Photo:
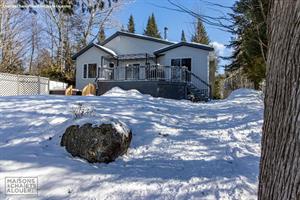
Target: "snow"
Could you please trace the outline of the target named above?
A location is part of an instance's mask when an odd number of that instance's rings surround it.
[[[124,91],[119,88],[115,88],[101,96],[22,96],[0,97],[0,199],[19,199],[20,196],[5,196],[4,191],[4,177],[38,177],[38,199],[158,199],[256,199],[258,170],[260,153],[261,128],[263,121],[263,106],[261,93],[253,90],[242,89],[233,92],[228,99],[206,103],[194,103],[184,100],[179,101],[142,95],[136,90]],[[125,123],[132,130],[133,136],[131,146],[127,154],[108,164],[90,164],[79,158],[74,158],[60,146],[61,136],[69,125],[76,123],[81,123],[92,119],[107,120]],[[85,119],[74,120],[74,114],[70,111],[72,106],[79,103],[91,107],[94,112]]]
[[[130,132],[130,128],[123,122],[117,119],[107,117],[97,118],[99,117],[90,116],[88,117],[84,117],[75,121],[75,122],[72,124],[81,126],[88,123],[93,125],[92,126],[92,127],[96,127],[101,125],[102,124],[112,124],[113,128],[115,128],[116,131],[123,136],[124,136],[128,137]]]
[[[93,44],[98,47],[99,47],[99,48],[104,50],[108,52],[112,55],[116,57],[118,56],[114,51],[106,47],[99,45],[95,43]]]

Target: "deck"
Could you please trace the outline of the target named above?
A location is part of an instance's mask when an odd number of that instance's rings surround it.
[[[210,85],[189,71],[185,67],[171,66],[150,65],[148,66],[131,66],[108,68],[104,68],[100,70],[99,75],[96,81],[98,89],[97,92],[98,95],[102,95],[107,91],[114,87],[119,87],[125,90],[135,89],[139,91],[144,94],[149,94],[155,97],[161,97],[175,99],[187,99],[191,94],[200,98],[206,99],[210,98]]]

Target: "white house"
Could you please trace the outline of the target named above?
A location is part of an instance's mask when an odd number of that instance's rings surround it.
[[[159,39],[142,35],[118,31],[107,39],[101,44],[92,43],[87,46],[74,55],[73,58],[76,62],[76,88],[81,89],[89,83],[97,83],[99,94],[101,94],[112,87],[118,86],[124,89],[137,89],[144,93],[148,93],[154,96],[158,96],[174,98],[185,98],[188,93],[193,93],[208,97],[209,92],[209,53],[214,49],[209,46],[195,43],[181,42],[171,42],[163,39]],[[176,94],[179,91],[185,90],[186,95]],[[174,93],[165,95],[170,92]]]

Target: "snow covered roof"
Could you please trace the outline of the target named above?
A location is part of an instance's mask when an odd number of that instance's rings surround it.
[[[158,55],[159,54],[170,50],[176,48],[183,46],[187,46],[189,47],[196,48],[208,51],[213,51],[214,49],[214,48],[208,45],[201,44],[197,43],[189,42],[180,42],[169,46],[161,48],[154,52],[155,55]]]
[[[151,41],[165,44],[170,45],[174,44],[174,42],[168,41],[163,39],[147,36],[139,34],[132,33],[120,31],[118,31],[112,35],[103,42],[102,41],[101,45],[104,45],[116,37],[121,35],[135,38]]]
[[[118,55],[112,50],[106,47],[102,46],[98,44],[92,43],[91,43],[85,47],[78,52],[74,55],[72,57],[73,61],[74,60],[85,52],[89,49],[93,47],[95,47],[105,52],[113,57],[117,57]]]
[[[177,42],[179,43],[172,42],[162,39],[147,36],[138,34],[129,33],[127,32],[118,31],[112,35],[104,41],[101,45],[93,43],[91,43],[74,55],[72,57],[73,61],[74,60],[79,56],[92,47],[96,47],[102,50],[110,55],[115,58],[124,59],[122,60],[131,59],[137,59],[146,58],[145,54],[142,53],[133,55],[119,55],[112,50],[108,48],[103,46],[104,45],[116,37],[121,35],[136,38],[145,40],[152,41],[169,45],[169,46],[156,50],[153,56],[153,54],[148,54],[148,58],[155,57],[155,55],[158,55],[169,50],[183,46],[187,46],[190,47],[204,50],[208,51],[212,51],[215,49],[214,48],[208,45],[201,44],[189,42]]]
[[[95,46],[101,49],[114,56],[115,57],[118,55],[112,50],[106,47],[96,44],[94,44]]]

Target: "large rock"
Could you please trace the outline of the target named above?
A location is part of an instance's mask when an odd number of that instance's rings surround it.
[[[77,156],[83,158],[92,163],[97,162],[101,162],[108,163],[114,161],[117,157],[122,155],[126,153],[129,146],[132,138],[132,134],[130,130],[123,127],[122,128],[122,124],[108,124],[94,125],[90,123],[86,123],[81,126],[77,125],[73,125],[67,128],[65,132],[62,137],[61,146],[65,146],[67,151],[73,155],[71,156]]]

